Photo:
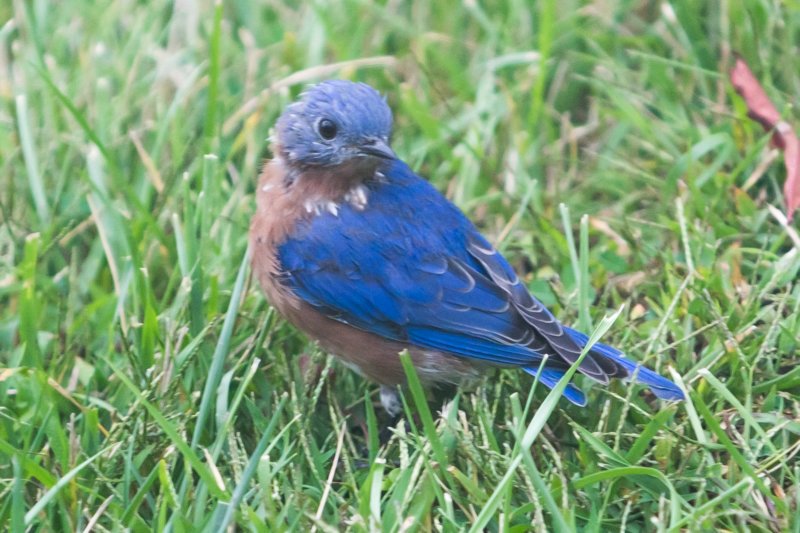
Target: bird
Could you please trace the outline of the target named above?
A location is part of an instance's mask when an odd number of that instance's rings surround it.
[[[564,325],[533,295],[509,263],[460,210],[426,180],[416,174],[390,147],[394,117],[383,95],[365,83],[333,79],[310,86],[278,117],[271,138],[272,159],[264,163],[256,190],[256,210],[250,226],[251,268],[270,303],[284,318],[357,373],[380,385],[380,403],[392,417],[403,411],[398,391],[408,384],[399,355],[407,350],[421,383],[429,389],[470,383],[491,367],[520,368],[551,390],[580,356],[588,335]],[[578,372],[606,386],[613,377],[645,384],[661,400],[683,400],[684,392],[670,380],[628,358],[611,346],[596,342],[577,367]],[[585,406],[588,398],[572,381],[561,394],[574,405]]]

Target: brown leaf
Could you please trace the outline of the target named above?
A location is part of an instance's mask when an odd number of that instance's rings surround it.
[[[791,221],[795,210],[800,206],[800,141],[797,136],[787,123],[780,122],[777,129],[781,130],[784,125],[789,132],[782,134],[785,142],[784,157],[787,172],[787,176],[784,186],[784,194],[787,207],[787,218]]]
[[[765,131],[773,131],[772,144],[776,147],[784,151],[784,159],[787,175],[784,187],[787,219],[791,220],[794,212],[800,205],[800,141],[790,125],[781,119],[779,112],[745,62],[741,57],[737,57],[735,64],[730,73],[731,82],[736,90],[744,99],[748,109],[748,116],[761,124]]]

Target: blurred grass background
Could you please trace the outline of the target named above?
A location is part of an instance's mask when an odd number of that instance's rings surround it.
[[[378,2],[342,0],[308,2],[12,0],[0,3],[0,529],[15,531],[220,530],[555,531],[800,531],[799,238],[768,209],[781,206],[782,164],[726,79],[734,50],[742,54],[790,122],[800,87],[800,9],[796,3],[768,0],[703,2],[631,0]],[[338,365],[277,317],[247,274],[245,254],[255,181],[275,118],[305,85],[331,76],[366,81],[385,93],[395,113],[394,150],[457,203],[505,253],[535,292],[563,320],[590,330],[605,315],[625,306],[603,339],[685,385],[692,395],[686,403],[666,406],[626,383],[591,388],[588,408],[548,404],[526,374],[501,371],[445,406],[416,402],[423,424],[398,425],[385,447],[377,440],[382,421],[375,388]]]

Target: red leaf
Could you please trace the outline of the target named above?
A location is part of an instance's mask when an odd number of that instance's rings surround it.
[[[766,131],[773,131],[772,144],[776,147],[784,151],[784,159],[787,175],[784,187],[787,219],[791,220],[794,212],[800,205],[800,141],[790,125],[781,119],[780,115],[760,84],[742,58],[737,57],[735,64],[730,73],[731,82],[736,90],[744,99],[748,109],[748,116],[761,124]]]
[[[785,164],[787,171],[787,176],[784,186],[784,194],[787,207],[787,219],[791,221],[795,210],[800,206],[800,142],[797,136],[785,122],[778,123],[778,130],[782,129],[781,126],[786,126],[787,133],[782,134],[785,143],[784,156]]]

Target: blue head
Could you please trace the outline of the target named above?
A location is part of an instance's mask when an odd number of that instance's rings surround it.
[[[330,80],[318,84],[303,92],[299,100],[287,107],[276,124],[277,143],[280,154],[289,165],[325,167],[356,162],[366,167],[375,167],[382,161],[396,157],[388,145],[392,127],[392,114],[387,104],[378,92],[366,84],[340,80]]]

